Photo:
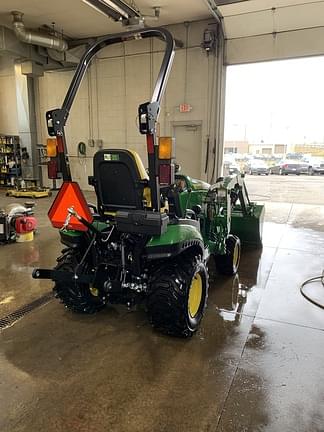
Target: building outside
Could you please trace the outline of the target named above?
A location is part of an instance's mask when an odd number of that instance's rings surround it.
[[[225,141],[224,146],[224,152],[225,154],[232,153],[244,154],[249,153],[249,142],[245,140],[235,140],[231,141]]]
[[[312,156],[323,156],[324,158],[324,145],[322,144],[298,144],[294,145],[294,152],[297,153],[308,154]]]
[[[259,144],[250,144],[249,147],[249,153],[253,155],[267,155],[271,156],[273,155],[278,156],[282,156],[286,154],[287,152],[287,145],[285,144],[269,144],[261,143]]]

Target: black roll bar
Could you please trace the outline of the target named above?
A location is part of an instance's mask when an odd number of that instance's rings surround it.
[[[174,40],[169,31],[163,28],[147,28],[149,29],[137,30],[100,37],[96,42],[89,47],[81,59],[71,83],[63,103],[62,108],[65,112],[69,112],[86,71],[93,57],[103,48],[110,45],[127,41],[133,39],[155,37],[162,39],[166,42],[166,49],[162,63],[152,96],[151,102],[156,102],[160,103],[163,95],[166,83],[171,66],[174,54]]]
[[[139,109],[140,117],[140,132],[147,135],[148,149],[151,192],[152,196],[153,209],[159,210],[160,206],[158,178],[157,145],[158,146],[155,127],[159,113],[160,105],[173,61],[175,43],[173,37],[169,31],[163,28],[156,27],[103,36],[99,38],[91,45],[88,48],[82,57],[78,65],[68,90],[61,108],[46,112],[46,116],[49,136],[57,136],[60,165],[64,181],[71,181],[71,175],[65,138],[64,129],[70,110],[87,69],[95,55],[102,49],[110,45],[136,39],[141,39],[153,37],[157,37],[165,42],[166,46],[164,55],[151,100],[151,101],[141,105]],[[149,152],[149,143],[154,145],[154,151]]]

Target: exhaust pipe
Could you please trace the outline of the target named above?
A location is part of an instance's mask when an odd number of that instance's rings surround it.
[[[68,47],[66,40],[57,37],[52,35],[43,34],[35,31],[26,29],[22,18],[24,14],[18,11],[11,12],[13,19],[13,27],[16,37],[21,41],[25,43],[30,44],[36,45],[56,50],[62,52],[67,51]]]

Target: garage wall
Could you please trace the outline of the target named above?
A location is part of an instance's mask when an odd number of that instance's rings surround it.
[[[92,148],[87,145],[87,158],[78,157],[77,144],[81,141],[88,143],[88,139],[102,140],[105,148],[123,147],[137,150],[146,164],[146,150],[145,137],[139,134],[137,126],[137,113],[138,105],[149,100],[162,57],[163,42],[152,40],[130,42],[110,47],[100,52],[98,57],[91,66],[83,82],[71,112],[66,130],[73,177],[80,182],[83,188],[87,188],[87,176],[92,174],[92,157],[98,146]],[[200,46],[204,31],[210,21],[204,21],[189,24],[188,28],[183,24],[169,27],[175,37],[184,42],[188,41],[187,49],[177,49],[174,63],[160,115],[160,135],[171,135],[177,125],[201,125],[201,142],[197,142],[202,154],[200,170],[202,177],[207,178],[204,174],[206,145],[206,136],[213,122],[208,114],[211,103],[211,84],[216,68],[214,56],[207,56]],[[45,111],[60,106],[72,76],[74,72],[50,72],[39,78],[36,93],[39,142],[45,143],[47,136],[45,120]],[[193,106],[192,111],[188,113],[179,113],[179,105],[185,102]],[[190,151],[177,156],[184,165],[191,156]]]
[[[16,97],[15,76],[14,63],[13,59],[6,57],[0,56],[0,133],[11,134],[18,134],[18,123],[17,108]]]

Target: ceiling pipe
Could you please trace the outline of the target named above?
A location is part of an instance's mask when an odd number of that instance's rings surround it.
[[[22,18],[24,14],[18,11],[11,12],[13,19],[13,27],[16,37],[21,41],[25,43],[30,44],[36,45],[52,49],[62,52],[66,51],[68,48],[68,43],[62,38],[57,37],[53,35],[45,34],[40,33],[35,31],[26,29]]]

